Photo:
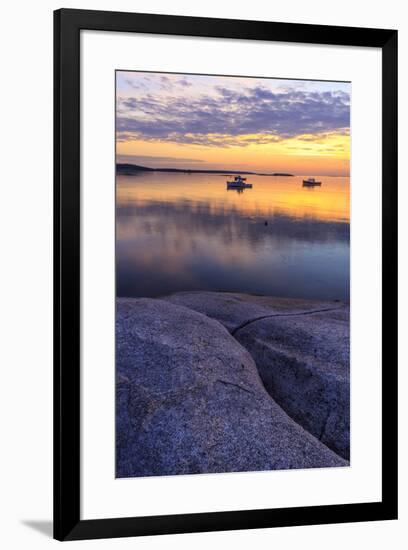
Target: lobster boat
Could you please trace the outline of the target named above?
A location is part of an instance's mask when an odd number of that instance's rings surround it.
[[[320,181],[315,180],[315,178],[310,178],[303,180],[303,186],[307,187],[320,186],[322,185],[322,182]]]
[[[238,176],[235,176],[233,181],[227,181],[227,189],[245,189],[252,188],[252,184],[248,183],[246,183],[246,178],[242,178],[239,174]]]

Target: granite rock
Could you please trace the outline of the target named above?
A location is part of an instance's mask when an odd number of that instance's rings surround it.
[[[349,306],[345,303],[285,299],[241,294],[210,292],[183,292],[164,298],[172,303],[189,307],[221,322],[242,345],[248,350],[255,361],[260,375],[267,391],[280,406],[299,424],[337,453],[348,460],[350,455],[350,387],[349,364]]]
[[[348,466],[348,462],[333,452],[286,414],[265,389],[254,361],[246,349],[238,343],[220,323],[190,309],[157,299],[117,299],[117,400],[116,442],[117,450],[116,472],[118,477],[268,470],[277,469]]]
[[[318,310],[330,310],[339,306],[339,302],[318,301],[253,295],[238,293],[202,291],[191,291],[187,292],[178,292],[161,299],[195,310],[221,322],[232,334],[249,321],[267,316],[278,314],[295,314]]]

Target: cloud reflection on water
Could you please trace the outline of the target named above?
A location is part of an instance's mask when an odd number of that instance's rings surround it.
[[[283,205],[265,209],[263,201],[257,209],[256,194],[251,195],[251,209],[234,200],[207,200],[190,193],[190,197],[181,198],[170,193],[166,197],[150,188],[146,195],[145,180],[139,180],[141,188],[130,196],[119,191],[117,205],[117,295],[122,296],[158,296],[181,290],[218,290],[313,298],[349,300],[349,223],[340,216],[333,220],[320,219],[312,207],[311,214],[299,216]]]

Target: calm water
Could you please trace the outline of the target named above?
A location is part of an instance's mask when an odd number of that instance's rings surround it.
[[[235,291],[278,296],[349,300],[349,178],[337,177],[322,177],[323,186],[314,188],[302,188],[302,177],[282,177],[248,176],[248,182],[253,183],[253,188],[239,193],[234,190],[226,191],[226,176],[198,174],[143,173],[137,176],[117,176],[117,296],[146,296],[153,297],[184,290],[210,290]]]

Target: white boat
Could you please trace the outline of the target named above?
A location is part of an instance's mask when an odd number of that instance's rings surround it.
[[[227,189],[241,189],[252,188],[252,184],[246,183],[246,178],[242,178],[239,174],[238,176],[235,176],[233,181],[227,181]]]
[[[304,180],[303,181],[303,186],[321,186],[323,182],[315,180],[315,178],[309,178]]]

